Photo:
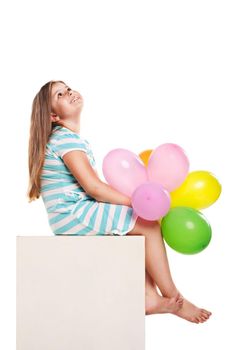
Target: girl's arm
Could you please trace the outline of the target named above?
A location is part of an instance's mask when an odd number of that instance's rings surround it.
[[[99,185],[96,188],[94,194],[93,192],[93,196],[97,201],[113,203],[114,204],[120,204],[124,205],[131,206],[131,199],[120,192],[116,190],[109,185],[101,181],[100,181]]]
[[[131,206],[131,199],[102,181],[98,176],[96,172],[91,165],[85,152],[78,150],[75,150],[68,152],[63,156],[63,160],[66,165],[70,171],[87,194],[96,199],[97,201],[123,205]]]

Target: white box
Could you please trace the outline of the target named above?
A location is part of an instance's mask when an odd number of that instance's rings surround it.
[[[145,237],[140,235],[130,236],[108,236],[17,236],[17,289],[16,293],[17,319],[16,331],[17,335],[17,350],[145,350]]]

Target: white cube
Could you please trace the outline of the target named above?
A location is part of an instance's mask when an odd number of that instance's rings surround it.
[[[109,235],[105,236],[17,236],[17,335],[17,350],[145,350],[145,237],[140,235],[130,236],[114,236]]]

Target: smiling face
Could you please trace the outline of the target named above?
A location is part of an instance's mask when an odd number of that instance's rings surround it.
[[[52,121],[56,121],[56,115],[60,117],[60,119],[67,119],[75,117],[80,114],[81,111],[83,106],[83,98],[79,92],[73,90],[68,86],[63,83],[57,82],[52,85],[51,96],[51,103],[52,113],[51,115]]]

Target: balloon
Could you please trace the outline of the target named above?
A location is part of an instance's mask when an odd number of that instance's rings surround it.
[[[185,254],[195,254],[200,252],[206,248],[210,242],[212,233],[210,225],[202,213],[201,213],[195,209],[187,207],[177,207],[169,210],[166,216],[164,216],[161,222],[162,235],[169,246],[176,251]]]
[[[170,196],[168,192],[159,184],[152,182],[147,182],[138,186],[134,192],[131,198],[131,203],[134,210],[139,216],[147,220],[157,220],[166,214],[170,208]]]
[[[161,145],[154,150],[151,154],[149,159],[147,168],[148,180],[159,183],[166,189],[170,192],[178,187],[182,184],[186,177],[188,173],[189,167],[189,161],[183,149],[179,146],[175,144],[170,143],[166,143]]]
[[[113,188],[130,197],[136,188],[142,183],[147,182],[147,174],[146,169],[140,158],[135,154],[128,150],[119,148],[111,151],[104,157],[102,168],[104,176],[107,181]]]
[[[197,209],[201,209],[206,208],[213,204],[219,197],[221,192],[221,185],[213,174],[209,172],[205,171],[194,171],[189,173],[182,185],[170,194],[171,198],[171,207],[184,206],[191,207]]]
[[[148,165],[148,161],[151,154],[153,150],[151,149],[147,149],[149,150],[142,151],[139,155],[139,156],[142,160],[146,167]]]

